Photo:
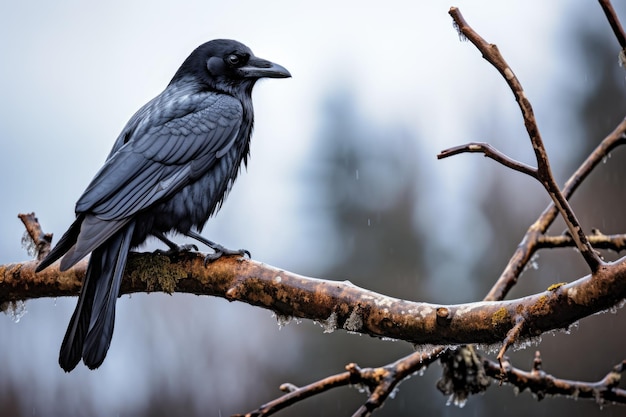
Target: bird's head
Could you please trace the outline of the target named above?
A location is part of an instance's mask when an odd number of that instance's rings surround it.
[[[256,57],[248,47],[234,40],[218,39],[203,44],[194,50],[177,71],[170,84],[189,80],[197,83],[205,88],[231,93],[240,92],[243,85],[245,91],[249,93],[257,80],[261,78],[287,78],[292,76],[288,70],[278,64]]]

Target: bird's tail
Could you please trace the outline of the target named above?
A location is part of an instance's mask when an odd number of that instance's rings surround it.
[[[85,278],[76,308],[71,319],[62,344],[59,357],[59,364],[67,372],[71,371],[78,363],[82,357],[84,362],[91,370],[100,366],[106,356],[111,340],[114,327],[115,315],[115,306],[119,291],[120,285],[131,244],[134,228],[134,222],[129,222],[125,227],[92,252]]]

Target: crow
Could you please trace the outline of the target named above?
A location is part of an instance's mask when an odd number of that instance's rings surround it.
[[[76,306],[60,349],[59,362],[62,369],[69,373],[82,360],[89,369],[98,368],[105,359],[113,334],[116,302],[129,251],[140,245],[151,235],[166,243],[171,252],[191,249],[193,245],[179,246],[167,238],[166,234],[176,232],[198,240],[215,250],[205,260],[212,261],[223,255],[245,254],[246,250],[230,250],[206,239],[199,234],[209,217],[219,209],[243,165],[247,165],[253,121],[252,89],[259,78],[287,78],[291,76],[288,70],[278,64],[256,57],[248,47],[234,40],[218,39],[202,44],[192,52],[177,71],[165,90],[137,111],[122,130],[105,162],[75,205],[76,219],[56,245],[37,267],[38,273],[61,257],[60,270],[67,270],[91,252],[87,270]]]

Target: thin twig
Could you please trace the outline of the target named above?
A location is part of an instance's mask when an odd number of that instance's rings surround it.
[[[401,382],[416,372],[429,366],[432,362],[436,361],[446,348],[441,345],[429,352],[416,352],[406,357],[402,358],[391,364],[378,369],[384,369],[385,373],[381,374],[385,377],[380,379],[374,387],[370,387],[371,393],[366,402],[352,415],[355,417],[368,416],[375,410],[381,407],[397,386]]]
[[[626,234],[605,235],[594,229],[588,237],[589,240],[596,249],[604,249],[619,252],[626,249]],[[551,248],[562,248],[575,246],[575,241],[568,235],[550,236],[544,235],[540,235],[536,242],[536,249]]]
[[[483,153],[485,157],[492,159],[509,168],[525,174],[537,179],[537,169],[521,162],[515,160],[502,153],[488,143],[483,143],[474,142],[450,148],[449,148],[440,152],[437,156],[438,160],[463,153]]]
[[[361,368],[353,363],[346,365],[347,371],[327,377],[302,387],[298,387],[291,384],[282,384],[281,390],[290,392],[263,405],[257,409],[245,414],[232,417],[267,417],[297,402],[337,387],[351,385],[367,389],[370,393],[365,404],[352,415],[361,417],[370,415],[373,411],[380,407],[399,383],[420,368],[427,366],[438,358],[438,354],[433,355],[417,352],[391,364],[376,368]]]
[[[18,216],[25,227],[29,237],[32,241],[35,249],[37,260],[41,260],[49,253],[53,235],[50,233],[44,233],[34,213],[18,214]]]
[[[484,358],[484,366],[488,375],[503,382],[513,385],[521,392],[527,389],[534,394],[541,400],[547,395],[555,395],[577,398],[594,399],[597,403],[612,402],[626,404],[626,390],[619,388],[622,373],[626,370],[626,360],[614,367],[604,378],[596,382],[575,381],[557,378],[541,370],[541,359],[537,351],[533,364],[533,369],[529,372],[514,368],[507,359],[501,364],[495,361]]]
[[[623,28],[611,3],[610,0],[599,0],[600,5],[605,14],[617,40],[622,50],[626,50],[626,35]]]
[[[520,336],[526,324],[525,318],[520,314],[515,317],[515,326],[508,331],[501,348],[497,356],[497,359],[500,364],[502,369],[503,363],[504,355],[510,346],[511,346],[520,339]],[[504,372],[503,368],[502,370],[503,374]]]
[[[280,386],[282,391],[288,390],[288,393],[259,407],[258,409],[245,414],[239,414],[231,416],[233,417],[256,417],[269,416],[302,400],[340,386],[344,386],[354,383],[351,382],[352,374],[348,371],[327,377],[323,379],[302,387],[298,387],[291,384],[284,384]]]

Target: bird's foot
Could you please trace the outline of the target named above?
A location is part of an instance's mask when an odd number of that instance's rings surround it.
[[[198,251],[198,247],[194,244],[184,244],[182,245],[176,245],[170,246],[168,250],[164,250],[158,249],[154,253],[162,255],[170,257],[178,255],[185,252]]]
[[[210,263],[215,261],[223,256],[240,256],[245,257],[246,255],[249,259],[252,256],[248,250],[242,249],[236,250],[228,249],[218,244],[216,244],[211,246],[215,253],[208,254],[205,256],[204,261],[205,266]]]

